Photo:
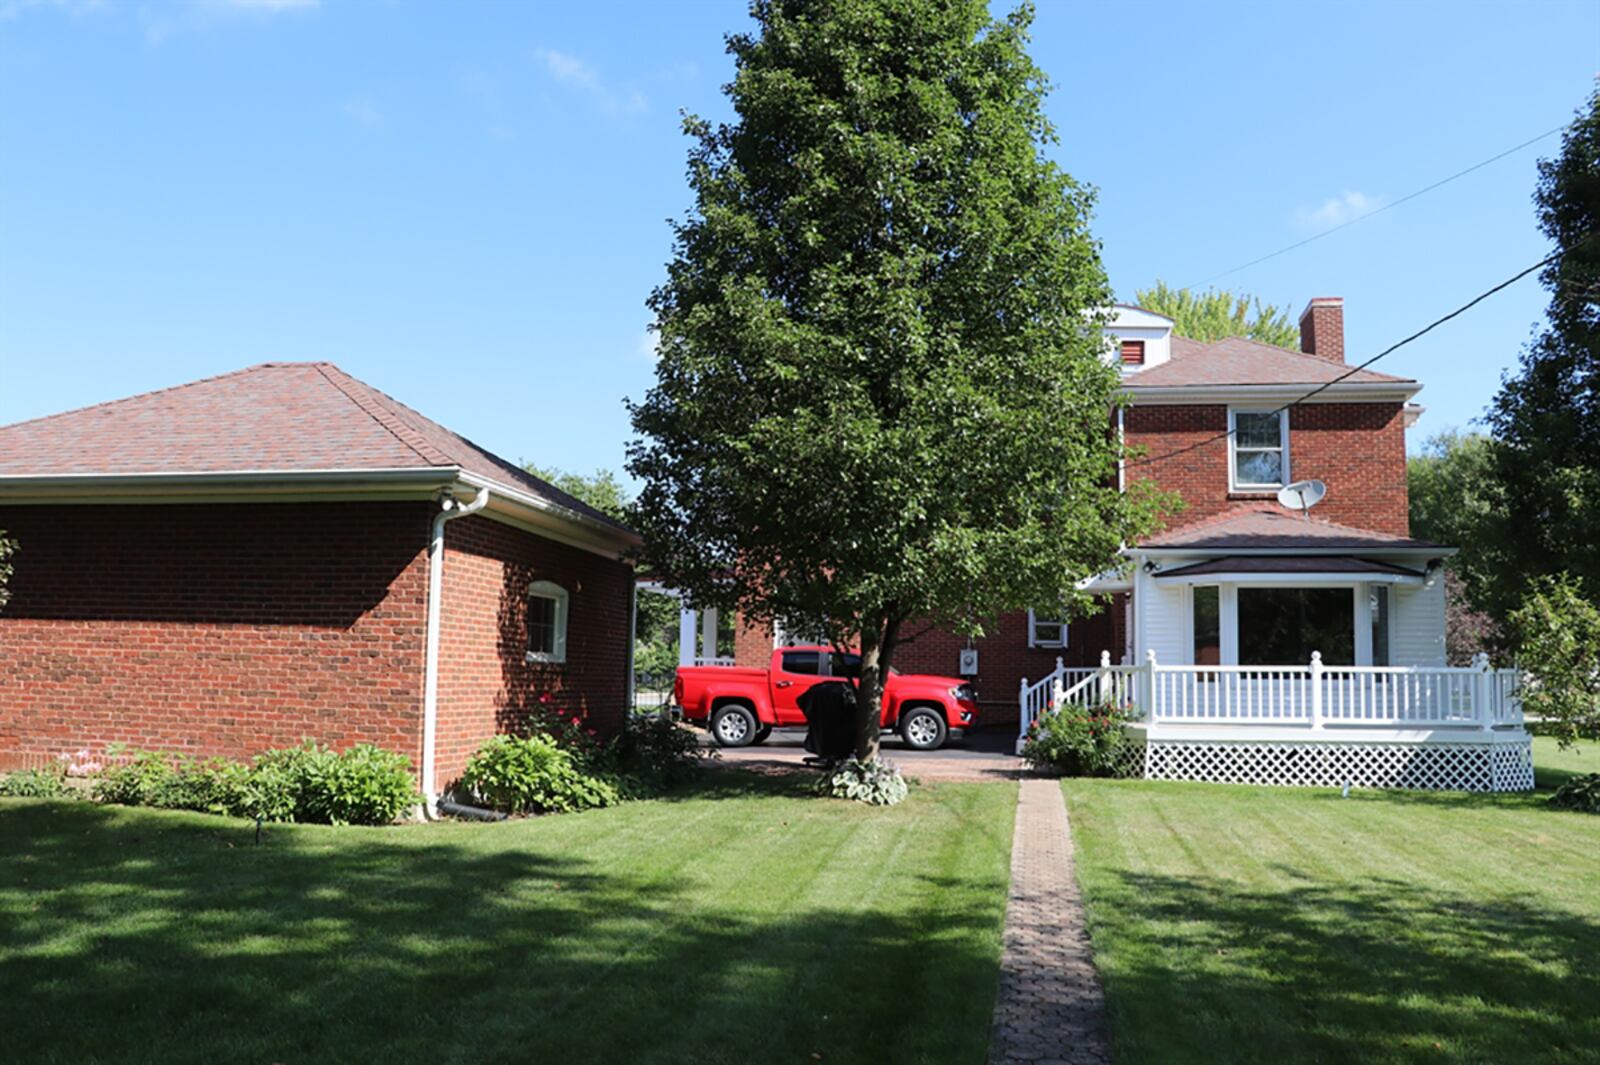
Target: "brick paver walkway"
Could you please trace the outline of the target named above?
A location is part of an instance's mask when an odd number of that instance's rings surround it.
[[[1010,894],[1006,914],[1001,974],[988,1059],[991,1065],[1018,1063],[1077,1065],[1109,1063],[1102,990],[1093,962],[1075,873],[1066,807],[1058,780],[1025,779],[1021,782],[1013,845]]]

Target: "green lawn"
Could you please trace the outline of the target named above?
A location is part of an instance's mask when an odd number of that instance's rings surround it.
[[[1016,789],[1003,785],[923,785],[901,806],[887,811],[802,796],[803,779],[773,780],[720,770],[691,795],[604,811],[491,825],[444,824],[372,830],[303,826],[270,828],[258,849],[249,823],[189,814],[0,799],[0,1057],[7,1061],[307,1061],[790,1062],[983,1062],[996,983]]]
[[[1551,809],[1546,791],[1529,796],[1356,792],[1346,799],[1333,791],[1131,781],[1064,781],[1098,965],[1105,981],[1117,1062],[1600,1062],[1600,817]],[[1566,754],[1543,738],[1535,742],[1542,788],[1573,773],[1600,771],[1600,743]]]

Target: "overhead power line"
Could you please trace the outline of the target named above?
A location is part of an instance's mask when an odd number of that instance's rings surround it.
[[[1357,216],[1318,233],[1238,266],[1231,268],[1184,288],[1195,289],[1302,247],[1423,195],[1528,147],[1567,128],[1563,125],[1555,127],[1482,161],[1389,203]]]
[[[1370,366],[1388,355],[1423,336],[1525,277],[1556,261],[1564,253],[1556,252],[1481,293],[1466,303],[1327,382],[1270,412],[1277,414],[1303,403]],[[1234,429],[1228,429],[1188,445],[1156,455],[1125,461],[1124,469],[1146,466],[1188,453],[1233,435]],[[1591,239],[1598,234],[1591,233],[1578,243]]]

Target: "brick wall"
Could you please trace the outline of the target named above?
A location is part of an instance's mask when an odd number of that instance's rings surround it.
[[[772,628],[769,624],[748,622],[741,615],[736,618],[734,637],[734,657],[737,665],[764,668],[770,666],[774,635]]]
[[[0,766],[34,764],[68,750],[120,743],[203,755],[242,756],[309,737],[341,747],[364,741],[419,756],[429,505],[421,503],[272,504],[0,507],[0,525],[20,542],[10,604],[0,614]]]
[[[517,731],[529,711],[541,708],[568,712],[602,733],[620,728],[626,711],[628,619],[634,575],[632,567],[474,515],[447,523],[441,637],[437,772],[441,788],[457,778],[476,747],[495,733]],[[525,662],[527,588],[538,580],[554,581],[570,594],[566,661],[563,665]]]
[[[1290,410],[1290,476],[1296,480],[1317,478],[1328,484],[1328,497],[1314,510],[1315,517],[1360,528],[1402,535],[1409,534],[1403,411],[1399,403],[1327,403],[1307,405]],[[1152,477],[1164,489],[1180,491],[1189,505],[1169,523],[1175,528],[1228,510],[1272,500],[1275,493],[1229,494],[1229,444],[1224,437],[1146,468],[1131,467],[1130,477]],[[1126,441],[1153,456],[1191,445],[1227,430],[1227,408],[1222,405],[1148,405],[1129,408],[1125,415]]]
[[[1068,667],[1098,665],[1102,650],[1111,652],[1113,662],[1120,662],[1124,647],[1124,614],[1123,596],[1110,597],[1108,607],[1092,617],[1080,619],[1070,624],[1066,648],[1029,648],[1026,611],[1008,612],[988,627],[986,635],[973,641],[979,656],[979,674],[972,679],[982,710],[980,727],[1017,722],[1019,681],[1024,677],[1037,680],[1053,670],[1058,655]],[[967,645],[966,638],[939,629],[918,636],[895,653],[895,667],[905,672],[959,676],[959,650]],[[923,626],[911,625],[910,632],[918,632]]]

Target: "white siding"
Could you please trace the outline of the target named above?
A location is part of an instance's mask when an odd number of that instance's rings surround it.
[[[1444,666],[1446,662],[1445,639],[1445,583],[1441,574],[1430,586],[1414,587],[1393,587],[1393,607],[1391,644],[1392,664],[1399,666]]]
[[[1189,643],[1188,597],[1186,587],[1160,584],[1139,569],[1136,579],[1136,614],[1140,630],[1140,639],[1136,641],[1134,663],[1142,664],[1146,650],[1155,650],[1159,663],[1172,664],[1189,664],[1192,657],[1192,647]]]

